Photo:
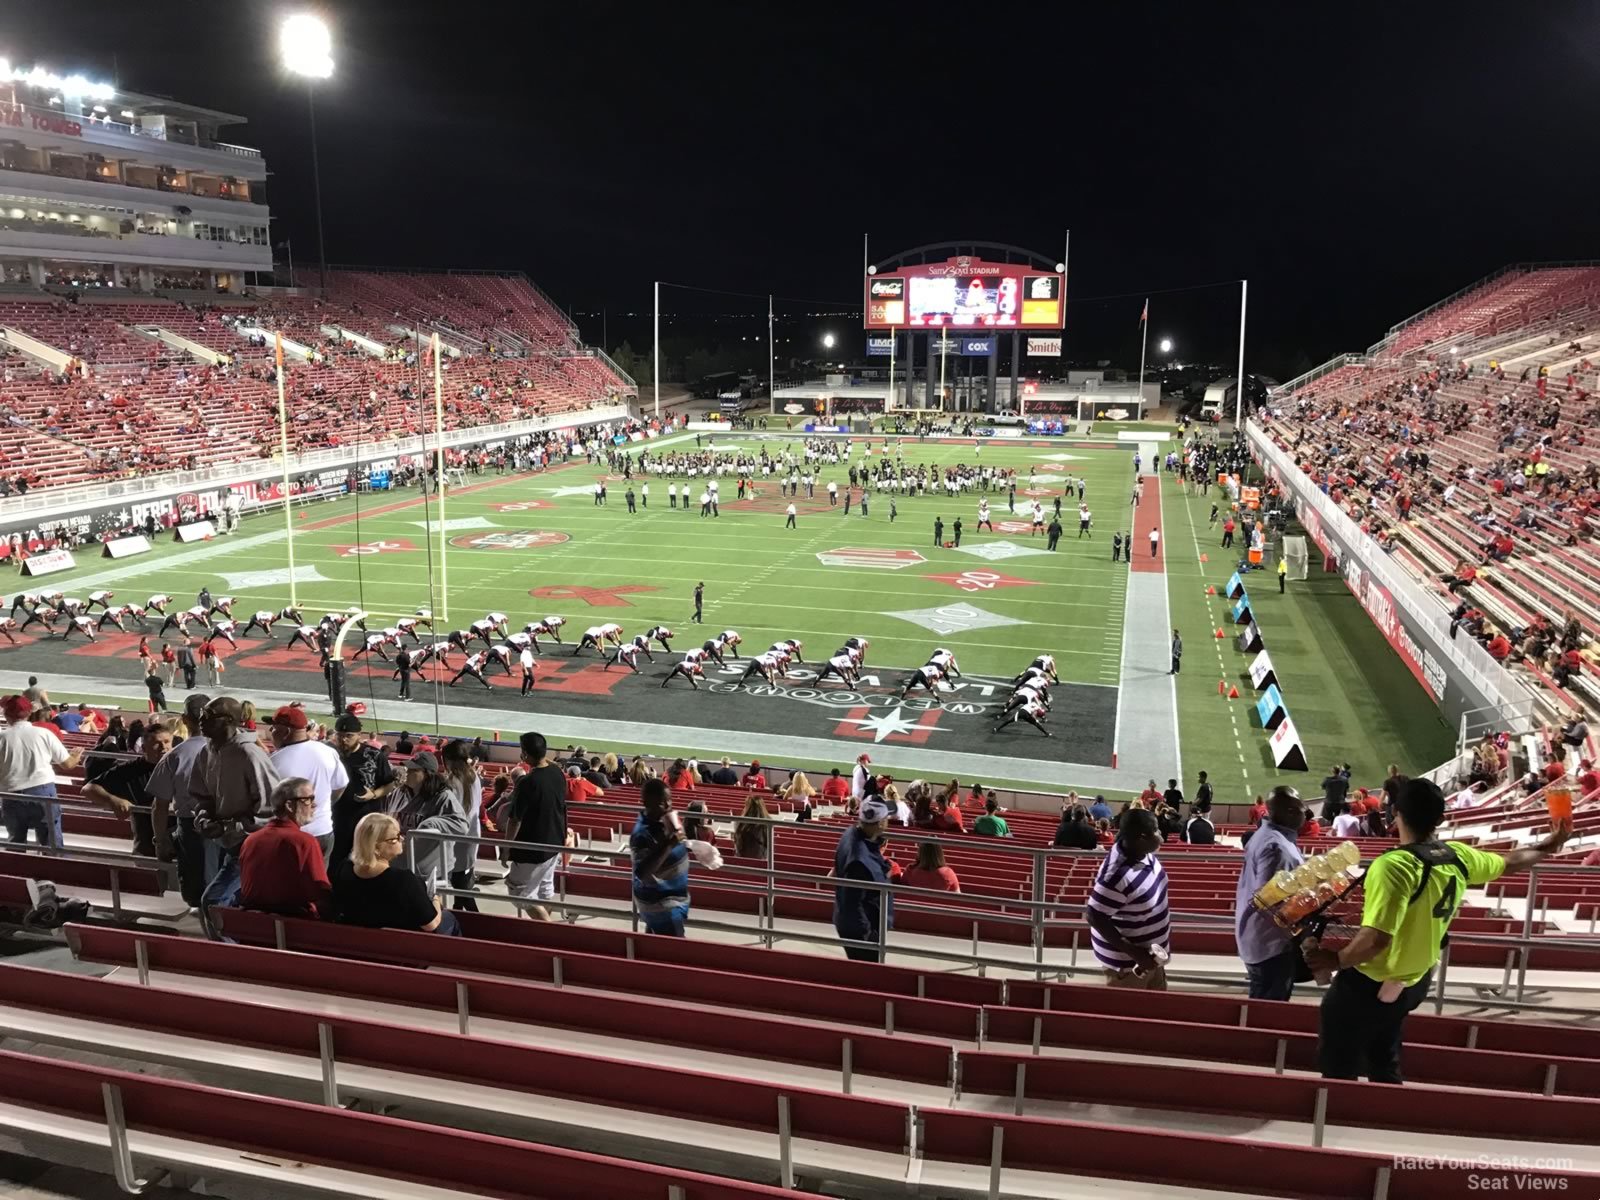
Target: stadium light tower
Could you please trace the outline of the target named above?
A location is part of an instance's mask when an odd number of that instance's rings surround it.
[[[285,70],[306,78],[310,129],[320,274],[320,285],[325,293],[327,286],[327,270],[324,240],[314,100],[314,87],[317,80],[330,78],[334,70],[331,52],[331,34],[325,22],[314,14],[302,13],[287,17],[280,27],[280,52]]]
[[[1161,353],[1165,355],[1172,352],[1174,344],[1171,338],[1163,337],[1158,344],[1158,348]]]
[[[834,334],[830,333],[823,334],[822,345],[827,349],[831,349],[835,346],[836,340]]]

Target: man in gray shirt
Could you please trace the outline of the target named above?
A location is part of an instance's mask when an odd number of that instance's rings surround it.
[[[1245,849],[1236,895],[1236,940],[1239,954],[1246,966],[1250,999],[1290,1000],[1301,962],[1300,949],[1269,915],[1252,904],[1253,895],[1279,871],[1296,869],[1305,860],[1296,842],[1306,809],[1296,789],[1281,785],[1273,790],[1267,801],[1267,818],[1251,835]]]
[[[1183,644],[1178,630],[1174,628],[1172,632],[1172,638],[1170,651],[1171,655],[1171,662],[1169,674],[1174,675],[1179,673],[1181,666],[1181,659],[1183,652]]]
[[[194,763],[206,741],[200,734],[200,718],[210,698],[202,694],[193,694],[186,698],[181,721],[186,736],[158,764],[145,787],[152,800],[153,837],[158,857],[164,861],[176,861],[181,893],[187,906],[198,908],[205,885],[218,866],[216,853],[207,855],[207,847],[216,845],[200,837],[194,830],[194,806],[189,787]],[[171,826],[173,817],[176,821],[175,837]]]

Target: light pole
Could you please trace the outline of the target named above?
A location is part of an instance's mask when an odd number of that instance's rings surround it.
[[[325,293],[327,288],[327,269],[324,239],[314,101],[314,85],[316,80],[332,76],[331,36],[327,26],[321,18],[310,14],[296,14],[285,19],[280,29],[280,52],[285,70],[306,78],[312,155],[314,191],[321,288]]]

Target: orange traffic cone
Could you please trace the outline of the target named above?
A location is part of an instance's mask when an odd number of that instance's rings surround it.
[[[1218,690],[1218,694],[1225,696],[1226,694],[1226,680],[1219,680]]]
[[[1216,594],[1215,590],[1214,585],[1208,585],[1206,591],[1206,595],[1210,596]]]
[[[1227,694],[1227,699],[1238,699],[1240,694],[1236,686],[1231,686]]]
[[[1205,553],[1201,553],[1199,560],[1202,563],[1208,563],[1208,555]]]
[[[1215,636],[1218,641],[1225,637],[1225,631],[1221,628],[1217,628],[1215,631]]]

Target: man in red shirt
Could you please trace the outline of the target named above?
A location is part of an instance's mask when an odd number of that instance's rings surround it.
[[[752,760],[749,769],[744,776],[741,783],[745,788],[755,790],[766,790],[768,785],[761,767],[759,760]]]
[[[1152,779],[1145,790],[1140,794],[1139,798],[1147,808],[1151,808],[1163,799],[1163,795],[1156,785],[1156,781]]]
[[[319,840],[300,828],[316,816],[316,793],[312,782],[304,778],[293,777],[281,780],[270,793],[274,819],[247,837],[239,850],[240,889],[239,902],[240,907],[294,916],[319,917],[325,912],[332,892]]]
[[[1495,661],[1504,662],[1509,657],[1512,647],[1510,642],[1503,631],[1497,630],[1486,646],[1486,650]]]
[[[604,796],[604,789],[583,778],[581,767],[573,766],[568,769],[568,775],[566,780],[567,800],[568,805],[583,803],[600,796]]]
[[[838,768],[833,768],[830,776],[823,784],[821,792],[824,801],[834,804],[843,803],[850,795],[850,783],[843,779]]]

